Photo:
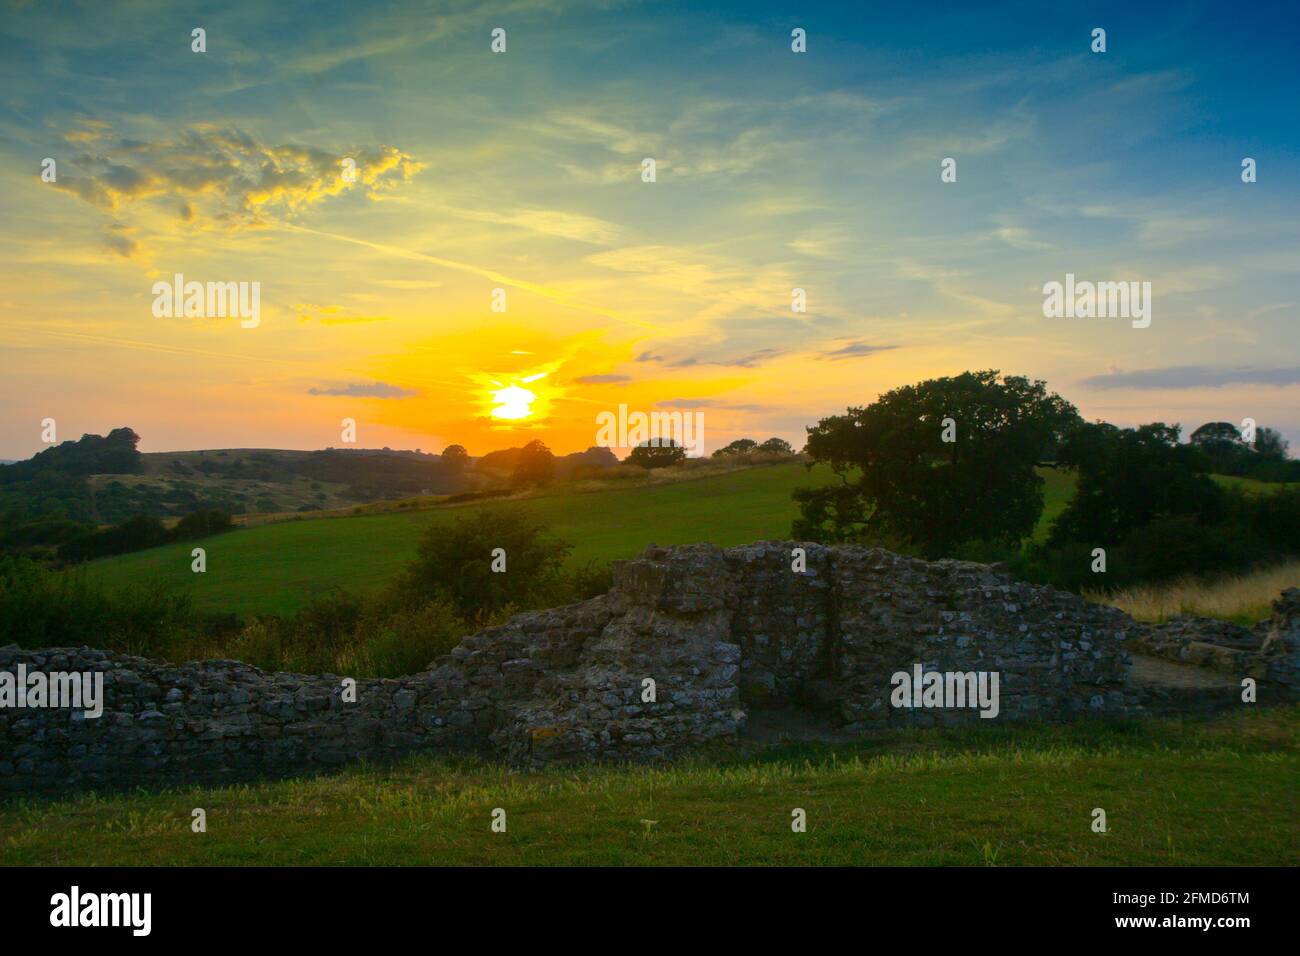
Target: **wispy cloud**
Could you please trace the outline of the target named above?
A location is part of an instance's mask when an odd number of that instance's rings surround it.
[[[367,315],[348,312],[337,306],[323,306],[308,304],[295,304],[292,308],[297,315],[299,322],[304,324],[314,322],[326,326],[363,324],[377,322],[390,321],[392,317],[387,315]]]
[[[1129,371],[1118,371],[1086,378],[1079,384],[1096,389],[1179,389],[1214,388],[1242,384],[1276,386],[1282,387],[1300,384],[1300,367],[1278,368],[1269,369],[1248,367],[1230,368],[1219,368],[1208,366],[1179,366]]]
[[[576,377],[574,381],[579,384],[622,384],[632,381],[631,376],[616,374],[596,374]]]
[[[711,366],[745,368],[753,368],[772,360],[784,354],[783,350],[772,348],[766,348],[743,354],[727,357],[711,357],[687,355],[673,359],[648,351],[637,354],[636,361],[662,364],[670,368],[686,368],[698,366]]]
[[[693,410],[698,409],[710,409],[753,413],[763,411],[765,406],[754,404],[740,404],[723,402],[716,399],[696,399],[678,398],[654,402],[654,408]]]
[[[418,394],[417,391],[381,382],[372,383],[355,383],[338,386],[311,387],[307,393],[316,396],[331,396],[375,398],[387,399],[392,398],[407,398]]]
[[[869,356],[879,352],[897,349],[896,345],[873,345],[861,342],[854,342],[833,350],[821,353],[818,357],[823,359],[838,360]]]

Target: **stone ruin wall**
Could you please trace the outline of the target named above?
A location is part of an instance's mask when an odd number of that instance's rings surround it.
[[[1086,713],[1121,715],[1145,711],[1142,696],[1128,684],[1126,643],[1142,628],[1125,615],[1058,590],[1018,582],[988,566],[956,561],[924,562],[877,549],[768,542],[722,550],[706,545],[658,549],[616,565],[610,593],[576,605],[519,614],[505,624],[475,633],[424,672],[396,680],[358,679],[356,702],[343,702],[341,676],[268,673],[232,660],[173,665],[91,649],[0,650],[0,671],[103,671],[104,715],[93,720],[68,710],[0,708],[0,793],[240,780],[319,770],[358,760],[387,760],[411,753],[472,749],[533,765],[569,760],[644,760],[661,758],[742,733],[750,707],[807,707],[852,731],[887,725],[980,719],[974,710],[898,709],[890,706],[891,676],[921,663],[925,670],[1000,672],[1000,720],[1063,719]],[[1294,674],[1298,615],[1292,614],[1274,645],[1288,647]],[[806,549],[806,572],[790,570],[794,547]],[[644,679],[655,681],[655,701],[643,701]]]

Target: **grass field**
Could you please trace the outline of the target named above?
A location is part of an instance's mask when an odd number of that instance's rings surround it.
[[[357,767],[335,776],[223,788],[197,788],[0,806],[0,862],[10,865],[782,864],[787,865],[1294,865],[1300,850],[1300,823],[1295,804],[1298,708],[1243,712],[1201,721],[1154,721],[887,732],[852,745],[779,747],[665,768],[587,768],[518,774],[496,764],[416,758],[387,769]],[[206,810],[208,833],[191,833],[191,809]],[[506,810],[507,832],[492,833],[489,816],[496,807]],[[807,833],[791,832],[792,809],[807,811]],[[1106,811],[1108,833],[1091,832],[1093,808]]]
[[[1222,618],[1248,626],[1270,615],[1272,599],[1285,589],[1300,586],[1300,561],[1293,560],[1246,574],[1226,576],[1210,581],[1192,578],[1157,585],[1134,587],[1110,594],[1087,595],[1100,602],[1117,607],[1139,620],[1161,622],[1180,614]]]
[[[192,543],[175,544],[94,562],[87,573],[113,587],[158,580],[192,593],[200,608],[243,615],[291,612],[334,587],[360,593],[383,584],[414,556],[417,540],[428,526],[451,520],[467,508],[491,505],[465,505],[402,512],[286,521],[242,529],[199,542],[207,551],[207,573],[196,575],[190,569]],[[666,484],[576,493],[558,489],[517,503],[574,545],[571,562],[604,561],[634,556],[650,544],[671,545],[707,541],[722,546],[788,537],[797,509],[790,496],[794,488],[833,481],[826,468],[807,471],[802,464],[793,463],[750,468]],[[1047,485],[1042,529],[1065,506],[1072,488],[1071,476],[1043,469]]]

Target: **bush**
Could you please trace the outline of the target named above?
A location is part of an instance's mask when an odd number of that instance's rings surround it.
[[[128,653],[164,656],[199,633],[203,623],[186,595],[176,595],[157,584],[111,591],[89,581],[81,571],[53,571],[25,558],[0,557],[0,644],[15,643],[22,647],[68,646],[95,646]]]
[[[172,528],[170,536],[173,540],[182,540],[205,537],[230,530],[234,526],[231,517],[227,512],[217,509],[205,509],[186,515]]]
[[[612,566],[594,561],[589,562],[565,574],[562,600],[558,603],[575,603],[605,594],[612,587]]]
[[[1240,572],[1300,554],[1300,491],[1285,490],[1270,494],[1249,495],[1237,490],[1225,492],[1210,519],[1198,514],[1164,515],[1129,530],[1118,543],[1109,545],[1094,541],[1052,540],[1034,549],[1021,568],[1028,579],[1076,590],[1090,589],[1107,591],[1190,576],[1236,571]],[[1094,547],[1106,547],[1106,573],[1091,572]]]
[[[632,465],[621,464],[613,466],[578,466],[571,472],[570,481],[576,481],[592,480],[599,481],[619,481],[640,480],[646,477],[645,469]]]
[[[1111,547],[1127,539],[1136,529],[1163,518],[1187,515],[1195,523],[1209,524],[1223,518],[1226,493],[1207,475],[1208,460],[1200,448],[1179,443],[1179,427],[1155,423],[1125,430],[1103,422],[1080,426],[1068,439],[1059,453],[1059,462],[1076,469],[1077,487],[1074,496],[1053,524],[1049,538],[1053,545],[1074,541],[1091,543],[1095,547]]]
[[[138,515],[112,527],[100,529],[89,528],[61,542],[57,551],[60,561],[72,564],[107,557],[111,554],[125,554],[164,544],[169,541],[184,541],[228,531],[235,526],[226,512],[216,509],[194,511],[180,520],[170,533],[158,519],[147,515]]]
[[[371,637],[349,644],[336,658],[336,670],[341,673],[351,673],[384,677],[396,677],[425,670],[437,658],[450,652],[470,630],[449,603],[434,600],[416,608],[399,610],[391,614]]]
[[[501,497],[506,497],[514,493],[511,489],[491,489],[480,491],[459,493],[447,496],[443,503],[459,503]]]
[[[1250,567],[1261,559],[1263,550],[1246,528],[1236,523],[1207,524],[1188,514],[1156,519],[1129,535],[1108,559],[1108,580],[1113,566],[1117,575],[1111,581],[1112,586],[1168,580],[1192,574],[1203,574]]]
[[[60,560],[70,563],[75,563],[111,555],[127,553],[152,547],[165,543],[170,536],[158,518],[140,515],[106,529],[88,532],[61,544],[56,552]]]
[[[344,592],[334,592],[318,598],[298,613],[289,617],[263,616],[248,623],[226,650],[226,654],[266,670],[314,673],[332,673],[356,677],[397,677],[421,671],[440,656],[449,652],[471,630],[448,602],[435,600],[409,607],[392,605],[387,597],[359,598]]]
[[[1293,555],[1300,550],[1300,487],[1252,496],[1238,493],[1230,496],[1230,511],[1240,514],[1264,547],[1276,553]]]
[[[454,522],[450,527],[435,526],[426,531],[418,546],[417,556],[398,581],[397,593],[407,606],[416,606],[433,599],[447,600],[465,620],[476,620],[511,604],[524,604],[559,587],[558,574],[572,546],[546,534],[544,527],[518,508],[501,508],[479,510]],[[504,550],[505,572],[493,571],[495,549]]]

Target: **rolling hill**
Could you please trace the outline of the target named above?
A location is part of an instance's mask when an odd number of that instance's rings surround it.
[[[190,592],[201,609],[242,615],[294,612],[316,596],[336,588],[359,593],[381,586],[414,556],[417,540],[427,527],[451,520],[465,509],[490,505],[466,504],[426,509],[283,521],[239,530],[197,542],[207,550],[207,572],[201,576],[190,571],[192,543],[179,543],[98,561],[88,566],[89,575],[113,587],[159,581]],[[795,487],[829,483],[835,478],[824,468],[808,470],[798,462],[741,469],[647,486],[584,491],[558,486],[555,490],[518,501],[518,505],[549,525],[556,535],[574,544],[570,562],[605,561],[632,556],[651,543],[666,545],[706,541],[725,546],[788,536],[797,510],[790,496]],[[1071,476],[1045,469],[1047,504],[1040,529],[1064,507],[1073,486]]]

